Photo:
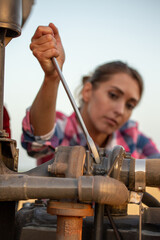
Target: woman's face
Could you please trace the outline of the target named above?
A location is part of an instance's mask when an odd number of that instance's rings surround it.
[[[90,133],[93,129],[94,132],[101,133],[109,135],[110,134],[121,127],[130,117],[133,110],[138,103],[140,98],[140,92],[138,83],[130,76],[125,73],[116,73],[118,74],[113,74],[109,80],[105,82],[100,83],[98,87],[94,90],[91,83],[87,83],[88,85],[84,86],[83,92],[82,92],[84,103],[82,114],[86,124],[87,128],[90,128]]]

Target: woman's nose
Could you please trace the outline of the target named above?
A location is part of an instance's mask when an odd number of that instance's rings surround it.
[[[123,115],[125,111],[125,103],[122,101],[121,101],[117,103],[115,107],[115,112],[120,115]]]

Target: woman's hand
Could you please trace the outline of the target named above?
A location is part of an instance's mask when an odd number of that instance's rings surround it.
[[[38,60],[46,76],[49,76],[57,74],[53,63],[52,60],[53,57],[57,58],[58,63],[61,69],[65,60],[65,55],[63,47],[58,30],[54,24],[50,22],[49,26],[40,26],[36,29],[35,33],[32,38],[30,46],[31,51],[32,49],[33,54]]]

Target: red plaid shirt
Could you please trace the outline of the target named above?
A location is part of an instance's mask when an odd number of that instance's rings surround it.
[[[23,120],[23,124],[22,145],[27,151],[29,155],[38,159],[38,165],[53,158],[54,154],[54,149],[58,146],[70,146],[81,145],[87,148],[86,139],[77,121],[75,113],[74,112],[71,116],[67,116],[60,112],[56,112],[56,122],[54,130],[52,134],[49,139],[44,139],[40,136],[34,136],[32,127],[30,124],[29,115],[29,111],[28,109],[26,115]],[[110,140],[106,142],[106,149],[111,150],[114,146],[119,145],[123,146],[126,151],[131,153],[133,157],[137,159],[144,158],[160,158],[160,152],[157,148],[153,141],[138,130],[138,124],[134,121],[130,120],[124,124],[120,129],[116,131],[110,136]]]

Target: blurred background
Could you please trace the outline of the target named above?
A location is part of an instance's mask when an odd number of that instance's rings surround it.
[[[138,121],[140,130],[152,138],[160,150],[160,131],[159,127],[160,117],[160,109],[159,105],[160,99],[160,0],[136,0],[132,1],[124,0],[83,0],[79,1],[71,0],[60,0],[56,1],[52,0],[35,0],[30,15],[22,29],[21,36],[12,40],[6,47],[5,62],[4,102],[8,110],[11,120],[12,139],[16,139],[19,150],[19,171],[25,171],[36,166],[36,160],[29,157],[24,149],[22,149],[20,141],[22,129],[21,124],[27,107],[31,105],[40,86],[43,80],[44,75],[38,62],[32,54],[29,48],[31,39],[38,25],[48,25],[51,21],[58,27],[66,53],[66,59],[63,70],[64,76],[73,95],[77,86],[79,86],[82,76],[90,73],[99,65],[106,62],[114,60],[122,60],[138,70],[144,79],[145,85],[145,89],[143,98],[140,104],[135,110],[131,118]],[[61,84],[60,85],[57,104],[57,109],[67,114],[72,113],[72,107]]]

